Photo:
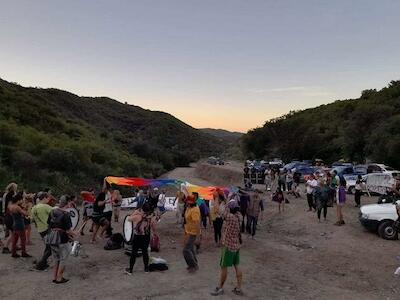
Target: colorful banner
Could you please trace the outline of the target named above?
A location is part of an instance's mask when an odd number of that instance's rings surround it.
[[[108,176],[104,179],[107,183],[112,184],[123,186],[146,187],[155,187],[170,186],[174,186],[182,191],[187,195],[197,192],[202,199],[207,200],[212,200],[214,192],[218,190],[222,190],[227,197],[229,193],[237,191],[236,187],[229,188],[225,187],[211,186],[206,187],[194,185],[184,181],[173,179],[155,179],[133,178],[129,178]]]
[[[135,178],[131,178],[117,177],[109,176],[105,178],[105,181],[109,183],[109,184],[113,184],[123,186],[145,187],[159,187],[168,185],[172,185],[179,186],[182,182],[182,181],[171,179],[153,179]]]

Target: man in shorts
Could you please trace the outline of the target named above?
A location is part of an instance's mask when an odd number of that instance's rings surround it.
[[[241,285],[242,281],[242,273],[239,268],[240,258],[240,249],[242,241],[241,236],[241,220],[240,207],[236,200],[231,200],[228,204],[228,209],[225,210],[224,219],[224,223],[222,239],[222,243],[224,247],[222,250],[220,263],[221,269],[220,281],[218,286],[210,294],[214,296],[222,295],[224,293],[223,286],[227,278],[227,268],[233,266],[235,269],[237,281],[237,285],[232,292],[237,295],[242,295]]]

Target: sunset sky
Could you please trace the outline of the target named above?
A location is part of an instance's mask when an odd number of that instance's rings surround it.
[[[262,125],[268,119],[279,116],[292,110],[312,107],[337,100],[358,97],[363,89],[384,87],[391,80],[400,79],[400,1],[391,0],[291,1],[223,0],[98,1],[15,0],[2,2],[0,12],[0,78],[27,86],[56,87],[84,96],[106,96],[153,110],[166,111],[195,127],[212,127],[245,132],[249,129]]]

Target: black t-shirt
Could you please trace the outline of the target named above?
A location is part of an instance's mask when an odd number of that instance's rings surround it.
[[[92,216],[101,216],[105,207],[105,205],[99,205],[99,202],[105,201],[105,196],[107,195],[103,192],[101,192],[96,198],[96,199],[93,205],[93,209],[94,215]]]
[[[5,197],[4,210],[4,212],[7,212],[7,209],[8,205],[12,200],[14,196],[14,193],[12,192],[8,192]]]
[[[69,213],[58,208],[56,208],[51,211],[49,215],[48,224],[51,229],[55,228],[62,229],[58,232],[60,232],[61,243],[63,244],[68,242],[69,239],[67,234],[66,231],[70,230],[72,227],[71,219]]]

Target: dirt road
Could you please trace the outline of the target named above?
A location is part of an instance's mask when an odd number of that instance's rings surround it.
[[[344,212],[346,225],[341,227],[332,226],[335,220],[334,208],[329,209],[327,223],[318,223],[316,215],[306,211],[306,200],[289,198],[290,204],[286,205],[284,213],[278,214],[276,205],[269,200],[269,195],[265,193],[266,209],[259,225],[255,241],[244,237],[244,244],[241,253],[241,266],[244,273],[243,298],[248,299],[400,299],[400,279],[392,275],[395,269],[400,263],[395,258],[400,252],[400,241],[384,241],[376,235],[365,231],[358,222],[358,209],[354,208],[352,195],[349,197]],[[123,269],[128,265],[128,258],[121,250],[111,251],[103,251],[104,242],[95,245],[89,244],[89,235],[84,236],[81,240],[89,258],[69,258],[66,275],[71,281],[64,285],[51,284],[51,271],[43,272],[31,271],[32,259],[13,259],[8,255],[0,254],[0,299],[174,299],[211,299],[210,290],[216,286],[218,278],[219,249],[214,246],[212,238],[212,227],[206,232],[199,257],[200,270],[195,274],[187,274],[182,253],[182,230],[175,222],[174,213],[168,212],[159,224],[162,247],[161,252],[155,255],[166,259],[169,263],[170,269],[163,273],[143,273],[143,263],[139,257],[132,277],[123,274]],[[198,185],[214,184],[198,178],[194,168],[177,168],[166,177],[184,179]],[[225,289],[225,294],[218,299],[236,299],[231,290],[234,286],[234,273],[231,269]],[[34,232],[34,245],[28,248],[30,253],[38,258],[43,248],[38,236]],[[363,198],[363,204],[375,202],[373,198]],[[116,230],[120,230],[122,224],[113,224]]]

